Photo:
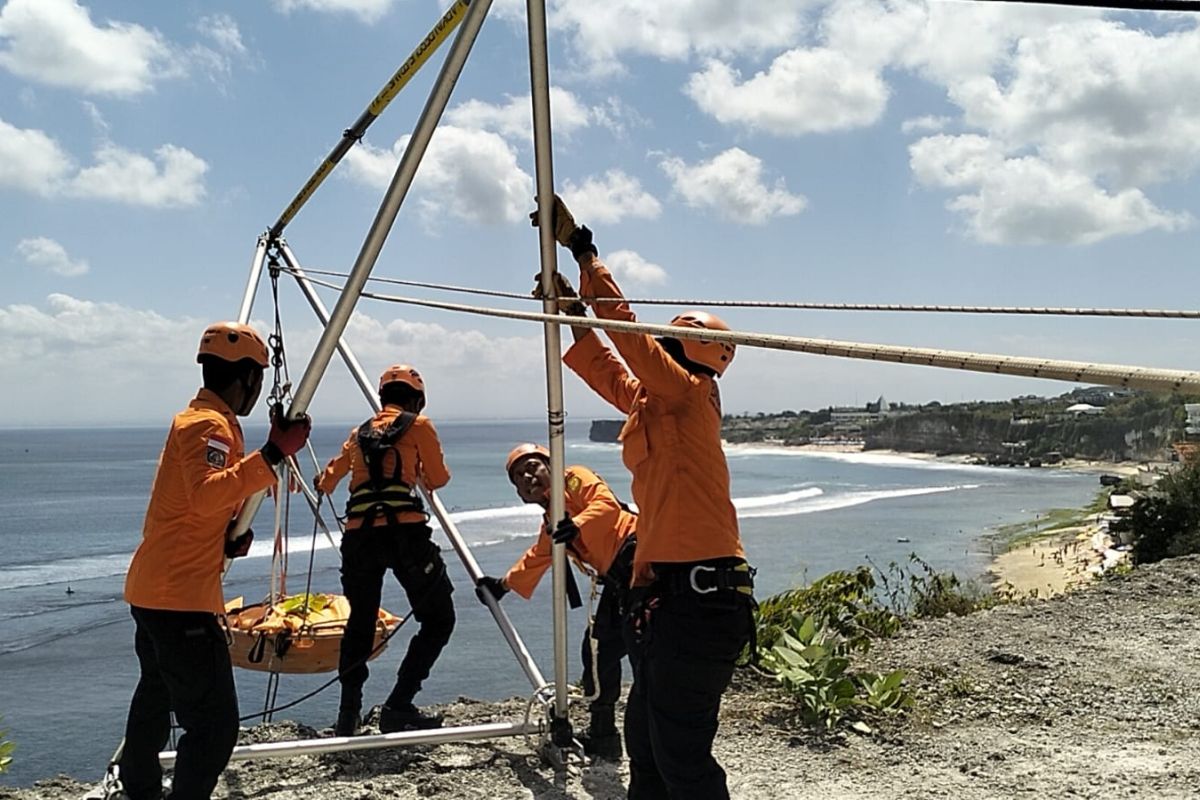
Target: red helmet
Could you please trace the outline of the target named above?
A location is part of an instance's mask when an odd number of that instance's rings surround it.
[[[425,393],[425,385],[419,372],[411,366],[406,364],[398,364],[388,367],[382,374],[379,381],[379,391],[382,392],[385,386],[392,383],[403,383],[420,392]]]
[[[234,363],[248,358],[265,369],[269,363],[267,346],[256,330],[248,325],[235,322],[219,322],[211,325],[203,332],[197,355],[197,362],[202,362],[207,355],[229,362]]]
[[[735,345],[725,342],[680,338],[684,354],[689,360],[712,369],[718,376],[722,375],[735,356]],[[692,310],[676,316],[669,322],[671,326],[728,331],[732,329],[717,316],[704,311]]]
[[[515,447],[507,457],[505,469],[511,480],[512,472],[513,468],[523,459],[528,456],[537,456],[549,462],[550,458],[550,452],[544,447],[534,443],[524,443]]]

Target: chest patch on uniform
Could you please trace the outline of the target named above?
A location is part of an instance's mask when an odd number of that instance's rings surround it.
[[[211,466],[217,468],[225,468],[230,450],[230,444],[221,439],[209,437],[206,442],[206,462]]]
[[[581,478],[576,475],[571,475],[567,477],[566,485],[568,490],[572,492],[577,492],[581,488],[582,482]]]

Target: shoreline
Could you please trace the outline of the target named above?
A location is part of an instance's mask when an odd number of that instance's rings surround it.
[[[1108,569],[1127,560],[1127,553],[1113,549],[1112,540],[1103,529],[1098,514],[1086,506],[1078,510],[1083,523],[1063,525],[1037,533],[1039,514],[1033,522],[1034,534],[1028,537],[1018,536],[1016,541],[1005,543],[1003,550],[992,553],[987,567],[976,578],[984,582],[993,592],[1031,598],[1049,598],[1090,584]],[[791,445],[776,442],[750,442],[725,445],[731,450],[748,449],[777,449],[783,452],[803,452],[818,455],[858,455],[866,458],[901,459],[969,466],[988,466],[974,463],[977,456],[964,454],[938,455],[933,453],[882,449],[867,450],[861,443],[842,443]],[[1094,475],[1109,474],[1127,478],[1159,467],[1162,462],[1115,462],[1070,458],[1057,464],[1038,467],[988,467],[995,469],[1034,469],[1050,472],[1058,470]],[[997,532],[982,531],[980,540],[995,540]],[[1048,517],[1045,523],[1054,525]]]

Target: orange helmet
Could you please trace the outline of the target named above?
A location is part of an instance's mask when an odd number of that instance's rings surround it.
[[[686,338],[680,339],[684,354],[689,360],[714,370],[718,376],[722,375],[735,356],[735,345],[725,342],[709,341]],[[668,323],[673,326],[727,331],[731,328],[717,316],[703,311],[694,310],[677,315]]]
[[[385,386],[392,383],[402,383],[422,393],[425,393],[425,385],[419,372],[412,365],[402,364],[396,364],[387,368],[382,374],[379,381],[379,391],[382,392]]]
[[[233,363],[245,359],[249,359],[265,369],[269,363],[267,346],[258,332],[249,325],[235,322],[218,322],[209,326],[202,335],[197,356],[197,362],[202,362],[205,356],[210,356]]]
[[[550,458],[550,452],[544,447],[534,443],[524,443],[515,447],[508,456],[506,462],[506,473],[511,477],[513,468],[523,459],[528,456],[537,456],[543,458],[548,462]]]

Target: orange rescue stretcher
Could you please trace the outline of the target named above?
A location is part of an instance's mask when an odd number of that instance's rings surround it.
[[[240,668],[265,672],[307,674],[337,671],[342,637],[350,612],[349,602],[344,596],[313,594],[306,612],[303,595],[282,596],[274,603],[259,603],[246,606],[242,596],[226,602],[224,626],[230,642],[230,654],[233,665]],[[402,624],[403,619],[380,608],[376,626],[374,647],[378,645]],[[385,647],[372,654],[371,660],[384,651]]]

